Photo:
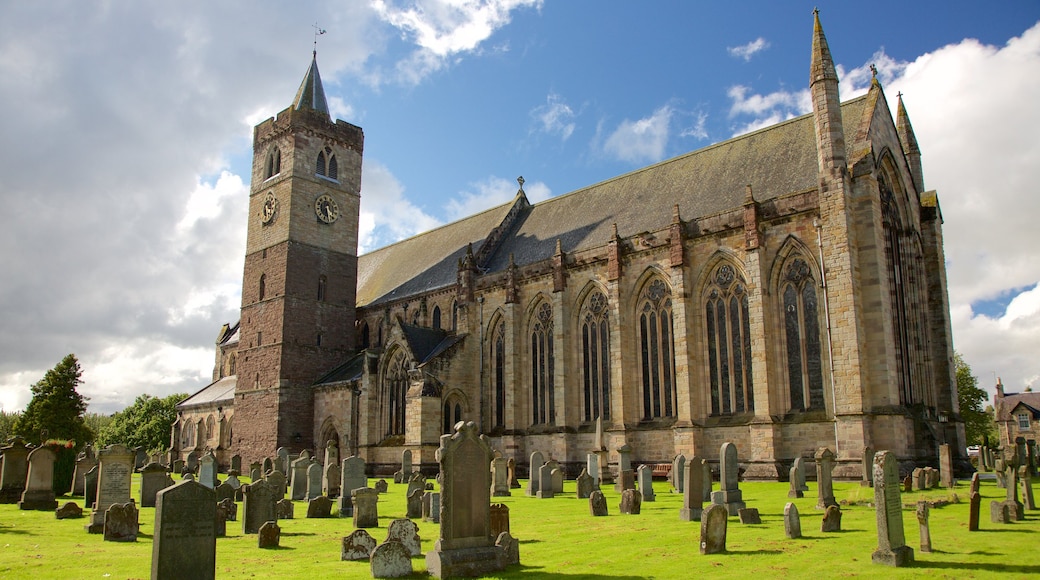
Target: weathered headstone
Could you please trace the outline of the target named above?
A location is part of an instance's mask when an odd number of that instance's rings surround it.
[[[71,495],[81,496],[85,494],[85,473],[97,465],[97,461],[91,449],[89,452],[85,451],[80,453],[77,457],[76,464],[74,472],[72,489],[70,491]]]
[[[875,454],[873,472],[875,494],[876,518],[878,533],[878,548],[872,553],[872,562],[897,567],[909,566],[913,561],[913,550],[906,545],[903,525],[898,460],[894,453],[887,451],[882,451]],[[838,515],[838,527],[836,531],[840,531],[840,509]]]
[[[141,474],[140,482],[140,504],[142,508],[149,507],[156,507],[157,495],[159,491],[173,484],[172,480],[167,474],[165,466],[152,462],[147,464],[139,470]]]
[[[104,517],[103,532],[105,541],[126,542],[136,542],[139,531],[138,510],[134,502],[130,501],[124,504],[112,504],[106,511]]]
[[[423,521],[427,521],[435,523],[439,523],[440,519],[440,496],[439,492],[435,492],[427,491],[423,496]]]
[[[827,447],[820,447],[815,454],[817,473],[818,498],[816,509],[825,509],[830,506],[837,506],[833,491],[832,482],[832,472],[834,464],[834,454]]]
[[[704,480],[703,472],[707,470],[704,460],[698,456],[695,456],[684,462],[683,485],[683,502],[679,517],[680,521],[700,521],[702,514],[702,507],[704,494],[702,489]]]
[[[972,474],[970,482],[969,493],[979,492],[980,480],[978,471]]]
[[[590,514],[593,516],[607,516],[608,514],[607,505],[605,497],[600,490],[594,490],[589,497]]]
[[[218,501],[225,499],[235,499],[238,491],[226,481],[218,485],[214,490],[216,492]]]
[[[373,489],[378,493],[387,493],[388,489],[388,482],[384,479],[380,479],[375,482]]]
[[[323,495],[322,491],[324,471],[320,463],[311,462],[308,466],[306,472],[306,493],[303,499],[307,502]]]
[[[400,470],[401,480],[395,480],[396,483],[406,483],[410,478],[413,472],[412,459],[412,451],[407,449],[402,452],[401,471]]]
[[[134,454],[124,446],[116,444],[108,446],[99,452],[99,465],[97,489],[97,498],[92,508],[91,521],[86,527],[89,533],[103,533],[105,524],[105,514],[110,506],[116,504],[122,505],[131,502],[131,477],[133,472]]]
[[[294,511],[295,507],[293,501],[287,498],[279,499],[275,504],[275,512],[278,520],[287,520],[294,519]]]
[[[419,535],[419,528],[414,522],[408,519],[396,519],[391,522],[388,527],[386,541],[397,541],[403,544],[408,550],[410,556],[416,556],[421,555],[421,539]]]
[[[92,507],[96,501],[97,495],[98,469],[98,465],[95,465],[92,469],[88,470],[84,477],[84,508],[86,509]]]
[[[739,468],[737,450],[736,446],[730,442],[725,442],[720,448],[720,490],[712,493],[711,503],[725,506],[730,516],[737,516],[740,509],[746,507],[746,503],[742,499],[742,494],[738,482]]]
[[[216,501],[215,508],[214,528],[216,537],[226,537],[226,526],[228,519],[228,514],[227,509],[224,504]]]
[[[594,489],[594,484],[593,479],[589,474],[587,470],[583,469],[576,479],[576,495],[577,499],[587,499]]]
[[[791,467],[789,474],[789,485],[788,498],[801,498],[805,495],[798,484],[797,475],[797,468]]]
[[[916,507],[916,515],[919,525],[920,549],[921,553],[928,553],[932,552],[929,524],[929,515],[930,509],[928,501],[918,501]]]
[[[337,442],[330,439],[326,444],[324,451],[324,458],[323,465],[327,466],[332,465],[338,468],[340,464],[339,451],[337,444]]]
[[[152,580],[174,580],[182,578],[214,579],[216,562],[216,537],[215,522],[217,508],[214,491],[194,481],[183,481],[157,492],[152,553],[151,574]]]
[[[912,472],[913,485],[913,489],[917,491],[926,489],[927,482],[926,481],[925,473],[923,468],[915,468]]]
[[[262,549],[267,548],[275,548],[279,547],[280,541],[280,528],[276,521],[268,521],[261,525],[258,531],[258,547]]]
[[[281,499],[285,497],[287,490],[287,483],[286,476],[281,471],[276,469],[267,473],[265,479],[272,487],[277,499]]]
[[[514,458],[509,458],[507,461],[507,468],[510,485],[509,483],[510,489],[520,489],[521,487],[517,477],[516,466],[516,462]]]
[[[703,502],[711,502],[713,490],[713,477],[711,468],[705,459],[704,464],[704,468],[702,469],[703,479],[702,486],[703,484]]]
[[[912,476],[913,475],[909,474],[903,479],[902,486],[903,493],[911,493],[914,489]]]
[[[53,488],[55,454],[53,450],[47,447],[38,447],[30,452],[27,457],[28,465],[25,489],[18,504],[20,510],[37,510],[54,511],[58,506]]]
[[[861,486],[873,486],[873,461],[875,452],[872,446],[865,446],[863,450],[861,461],[862,477]]]
[[[554,487],[552,483],[552,468],[549,463],[545,463],[538,469],[538,479],[539,479],[537,496],[539,499],[554,498]]]
[[[617,448],[617,450],[619,457],[619,471],[625,471],[632,470],[631,463],[631,458],[632,448],[627,443]]]
[[[713,504],[703,511],[701,519],[700,542],[700,554],[705,555],[725,552],[728,520],[728,510],[724,505]]]
[[[652,481],[653,475],[651,466],[644,464],[639,467],[637,471],[638,483],[638,489],[642,496],[642,501],[647,502],[651,502],[655,501],[655,494],[653,488]]]
[[[369,560],[372,552],[375,548],[377,544],[375,539],[364,529],[357,529],[348,536],[343,538],[342,542],[341,559],[345,561],[360,560]]]
[[[620,513],[625,514],[636,515],[640,514],[641,508],[642,497],[638,490],[631,489],[627,489],[622,492],[619,510]]]
[[[550,477],[554,494],[560,494],[563,492],[564,478],[563,470],[557,466],[554,466],[550,472]],[[555,461],[550,463],[556,464]]]
[[[686,457],[680,453],[673,458],[672,467],[670,473],[670,480],[674,493],[683,493],[685,482],[685,469]]]
[[[599,455],[595,453],[588,453],[586,457],[586,471],[590,476],[592,478],[594,487],[599,487],[599,476],[600,472],[599,461]]]
[[[509,508],[506,504],[497,503],[491,504],[489,513],[490,521],[491,536],[497,538],[501,533],[510,531],[510,523]]]
[[[217,482],[217,461],[212,451],[209,451],[199,459],[199,469],[198,482],[211,489],[215,489]]]
[[[787,503],[784,510],[784,524],[786,537],[790,539],[797,539],[802,537],[800,521],[800,515],[794,503]]]
[[[799,456],[793,461],[793,468],[796,469],[797,477],[797,483],[798,489],[804,493],[809,490],[806,482],[805,459]]]
[[[225,509],[225,519],[228,521],[237,521],[237,514],[238,508],[235,500],[228,498],[216,502]]]
[[[66,519],[73,519],[83,517],[83,510],[77,503],[69,501],[55,510],[55,516],[57,520]]]
[[[327,497],[319,495],[316,498],[309,500],[306,517],[309,518],[328,518],[331,516],[331,512],[333,505],[332,501]]]
[[[539,470],[544,463],[544,456],[540,451],[531,452],[529,464],[529,476],[528,485],[525,493],[528,496],[537,497],[540,479]]]
[[[978,491],[972,491],[969,497],[969,520],[968,527],[969,531],[979,531],[979,525],[981,497]]]
[[[618,474],[618,476],[615,482],[615,491],[620,494],[627,489],[635,489],[635,471],[630,469],[626,470],[621,470]]]
[[[762,524],[760,514],[757,508],[741,508],[738,513],[741,524]]]
[[[367,487],[368,483],[367,477],[365,473],[366,465],[364,460],[357,456],[351,456],[346,458],[342,461],[341,478],[341,496],[349,496],[351,491],[355,489]]]
[[[1022,503],[1025,510],[1037,510],[1035,503],[1031,482],[1031,478],[1028,467],[1023,465],[1023,466],[1019,468],[1019,478],[1022,483]]]
[[[243,487],[244,498],[243,503],[243,534],[256,534],[265,522],[277,519],[276,503],[279,498],[274,487],[267,480],[259,480]]]
[[[422,504],[425,491],[421,489],[416,489],[407,497],[406,504],[406,518],[422,518]]]
[[[952,489],[955,485],[955,481],[953,473],[953,462],[951,449],[948,444],[941,444],[939,447],[939,454],[940,476],[941,483],[944,487]]]
[[[822,520],[821,527],[821,532],[837,532],[841,531],[841,521],[842,513],[838,505],[833,505],[827,507]],[[875,486],[878,484],[875,481]]]
[[[326,464],[323,469],[322,484],[322,490],[323,494],[330,498],[334,498],[338,496],[340,492],[341,467],[338,462]]]
[[[1001,523],[1006,524],[1011,522],[1011,515],[1008,506],[1005,502],[991,501],[991,523]]]
[[[199,466],[199,460],[201,456],[198,450],[194,450],[189,453],[186,459],[184,467],[190,472],[195,473]]]
[[[276,469],[278,465],[276,459],[272,459],[271,457],[267,457],[263,459],[261,472],[262,476],[266,476],[266,474]],[[254,477],[254,481],[256,480]]]
[[[373,578],[393,578],[411,575],[413,569],[410,555],[408,549],[400,542],[392,540],[378,545],[372,552],[370,559],[370,569]]]
[[[258,462],[253,462],[250,464],[249,475],[251,481],[257,481],[263,477],[263,472],[261,468],[261,464]]]
[[[358,488],[351,491],[353,507],[353,520],[355,528],[371,528],[378,527],[378,510],[377,505],[379,493],[375,489],[369,488]]]
[[[420,472],[414,472],[407,481],[406,497],[416,490],[425,491],[426,487],[426,478]]]
[[[18,437],[14,437],[8,441],[7,445],[1,448],[2,454],[2,463],[0,463],[0,503],[11,504],[19,502],[22,494],[25,490],[26,479],[28,471],[28,454],[32,449],[25,444],[24,440]]]
[[[284,474],[289,474],[291,469],[290,457],[290,453],[288,449],[284,447],[281,447],[276,450],[276,455],[272,469],[280,471]]]
[[[308,457],[302,457],[292,461],[292,470],[290,478],[290,499],[296,501],[305,499],[307,495],[308,485],[308,470],[311,464],[311,459]]]

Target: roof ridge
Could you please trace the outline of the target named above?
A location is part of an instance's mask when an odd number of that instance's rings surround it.
[[[448,227],[456,225],[508,206],[511,207],[515,201],[515,197],[509,201],[466,216],[454,221],[442,224],[438,226],[415,234],[360,255],[359,258],[363,256],[370,256],[392,247],[405,243],[438,231]]]

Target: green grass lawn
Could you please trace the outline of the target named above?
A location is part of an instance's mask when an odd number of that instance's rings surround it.
[[[815,485],[812,481],[806,498],[794,500],[801,514],[803,539],[789,540],[784,537],[783,509],[788,500],[786,483],[741,483],[746,503],[760,510],[762,525],[742,525],[737,518],[729,518],[727,554],[705,556],[699,555],[699,522],[680,522],[681,495],[669,493],[667,482],[655,481],[657,501],[643,504],[641,515],[618,514],[619,495],[605,488],[610,516],[597,518],[589,516],[588,501],[574,498],[574,482],[567,481],[564,495],[542,500],[524,497],[521,490],[513,490],[513,497],[495,498],[510,507],[512,535],[520,540],[521,564],[495,577],[502,578],[694,578],[703,573],[714,578],[747,577],[797,577],[806,578],[868,577],[919,578],[923,572],[938,578],[1020,578],[1040,576],[1040,557],[1037,552],[1040,512],[1026,512],[1026,521],[1003,525],[989,523],[989,501],[1003,499],[1006,493],[991,481],[982,481],[981,531],[968,533],[967,485],[964,481],[952,492],[941,490],[904,494],[904,529],[908,545],[915,549],[915,565],[899,570],[871,564],[871,554],[877,544],[872,489],[851,483],[835,483],[835,495],[843,505],[842,533],[820,533],[821,512],[815,509]],[[89,535],[82,529],[88,518],[57,521],[51,512],[20,511],[15,504],[0,504],[0,578],[114,579],[150,577],[154,508],[140,510],[141,534],[136,543],[103,542],[101,535]],[[341,538],[354,531],[350,519],[283,519],[280,549],[259,550],[256,535],[241,535],[241,504],[238,522],[228,522],[228,536],[217,540],[217,578],[370,578],[368,563],[340,561]],[[389,522],[405,514],[405,486],[392,484],[379,501],[380,527],[368,531],[379,541],[384,540]],[[961,501],[931,509],[932,553],[920,553],[914,502],[948,499],[955,493]],[[433,548],[438,525],[418,521],[424,552]],[[413,558],[414,577],[425,577],[425,559]],[[295,514],[306,515],[306,504],[296,501]],[[62,497],[60,503],[71,500],[82,504],[82,497]],[[134,495],[140,480],[135,474]]]

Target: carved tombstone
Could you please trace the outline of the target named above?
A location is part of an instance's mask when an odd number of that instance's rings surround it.
[[[737,516],[740,508],[745,508],[746,504],[742,499],[742,494],[738,484],[739,467],[737,449],[733,443],[727,442],[721,446],[720,455],[720,491],[712,492],[712,503],[725,506],[730,516]]]
[[[652,468],[645,464],[640,466],[637,470],[638,489],[642,497],[642,502],[654,502],[656,499],[652,483]]]
[[[531,453],[529,464],[529,475],[528,486],[525,493],[527,496],[536,497],[539,490],[539,483],[540,479],[538,474],[538,470],[544,463],[544,455],[540,452],[536,451]]]
[[[156,495],[156,503],[152,556],[151,577],[156,580],[187,578],[215,579],[216,554],[216,534],[215,525],[217,505],[214,491],[194,481],[182,481],[177,484],[159,491]]]
[[[51,511],[56,509],[58,505],[53,488],[54,470],[54,465],[56,458],[54,451],[47,447],[37,447],[28,454],[28,466],[25,487],[18,505],[21,510],[40,510]]]
[[[835,456],[827,447],[820,447],[815,454],[817,473],[818,499],[816,509],[825,509],[831,506],[837,506],[833,491],[832,480],[832,474]]]
[[[243,487],[244,498],[243,503],[243,534],[253,534],[258,533],[260,528],[265,522],[277,519],[276,503],[279,499],[273,486],[263,479]]]
[[[125,447],[117,444],[108,446],[99,452],[97,495],[91,516],[91,522],[86,526],[89,533],[102,533],[104,529],[105,514],[110,506],[117,504],[121,505],[131,502],[131,479],[135,459],[134,454]]]
[[[784,510],[784,518],[785,534],[788,539],[797,539],[802,537],[800,521],[800,515],[794,503],[787,503]]]
[[[708,469],[703,459],[697,455],[684,462],[683,502],[679,517],[680,521],[700,521],[702,515],[704,471]]]
[[[700,551],[702,555],[712,554],[725,552],[728,520],[728,509],[722,504],[713,504],[703,511],[701,520]]]

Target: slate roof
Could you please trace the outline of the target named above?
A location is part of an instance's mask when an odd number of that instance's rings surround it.
[[[345,362],[317,380],[313,386],[319,386],[327,384],[353,381],[361,379],[363,371],[363,365],[366,353],[361,351],[350,358]]]
[[[1027,407],[1032,413],[1034,419],[1040,419],[1040,392],[1024,392],[1020,393],[1006,393],[999,404],[996,405],[996,420],[1003,421],[1008,421],[1013,420],[1012,414],[1016,408],[1021,404]]]
[[[316,53],[314,53],[311,64],[299,88],[293,103],[294,110],[302,110],[307,109],[330,115],[325,94],[316,62]]]
[[[220,378],[177,404],[177,408],[216,403],[233,402],[235,394],[235,389],[237,382],[237,376],[233,375]]]
[[[564,252],[572,252],[604,245],[610,240],[615,222],[622,237],[663,228],[671,224],[673,207],[676,203],[684,221],[712,215],[743,206],[746,185],[751,184],[754,197],[759,202],[818,188],[818,165],[813,119],[811,113],[759,130],[530,206],[517,228],[506,236],[486,264],[489,272],[503,271],[508,265],[511,253],[518,267],[552,257],[559,238]],[[464,255],[468,244],[473,243],[474,251],[513,206],[511,202],[358,257],[358,307],[369,306],[456,284],[458,259]],[[864,96],[842,103],[843,122],[847,137],[861,124],[868,98]],[[846,148],[851,160],[854,140],[848,137]]]

